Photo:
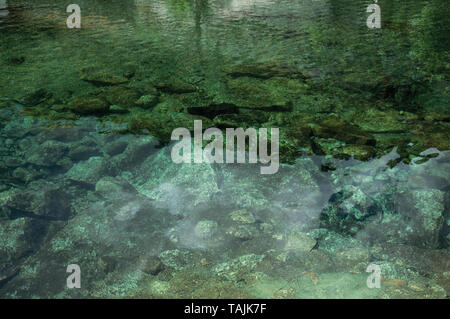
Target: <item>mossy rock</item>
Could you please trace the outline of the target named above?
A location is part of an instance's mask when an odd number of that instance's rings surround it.
[[[446,125],[446,129],[442,129],[436,132],[429,132],[425,134],[422,134],[418,137],[426,148],[436,148],[441,151],[445,151],[450,150],[450,135],[449,133],[450,129],[450,125]]]
[[[143,132],[147,132],[151,135],[157,137],[159,141],[163,144],[170,142],[172,131],[177,128],[186,128],[193,133],[194,127],[194,120],[202,120],[202,126],[203,130],[213,127],[213,122],[205,117],[191,115],[189,114],[172,112],[167,114],[161,114],[157,115],[153,113],[147,114],[136,114],[130,119],[129,126],[129,130],[133,133],[142,134]]]
[[[158,80],[158,82],[154,84],[154,88],[155,87],[159,90],[166,93],[173,94],[191,93],[196,91],[196,87],[190,83],[182,79],[178,76],[174,75],[169,75],[164,78]]]
[[[76,98],[71,101],[68,106],[69,109],[76,114],[83,115],[103,115],[109,112],[109,104],[105,100],[98,98],[91,98],[85,97],[87,98]]]
[[[352,125],[345,121],[336,117],[332,117],[334,118],[327,119],[317,124],[312,126],[312,135],[321,138],[333,138],[340,141],[343,141],[349,144],[368,145],[374,146],[376,142],[375,138],[370,134],[363,131],[362,129],[355,125]]]
[[[390,132],[404,132],[408,131],[409,123],[415,120],[412,118],[408,118],[400,113],[399,111],[391,110],[384,111],[373,108],[358,112],[351,120],[364,130],[367,131],[383,133]],[[404,112],[403,114],[409,115]]]
[[[366,145],[348,145],[343,147],[340,153],[342,157],[350,158],[351,157],[361,161],[368,160],[372,158],[376,155],[376,149],[370,146]]]
[[[235,114],[220,114],[214,117],[214,123],[216,127],[223,128],[234,128],[241,127],[245,129],[251,127],[258,128],[263,123],[269,121],[270,114],[266,112],[262,111],[255,110],[250,112]]]
[[[110,73],[108,70],[103,70],[93,67],[88,67],[81,70],[80,75],[80,79],[98,86],[106,86],[123,84],[128,82],[129,80],[125,77],[123,75],[115,74]]]
[[[244,108],[259,109],[278,111],[290,111],[292,108],[292,103],[287,97],[290,92],[286,92],[286,88],[274,85],[268,81],[246,77],[238,77],[240,78],[230,79],[227,83],[227,87],[232,100],[232,103]]]
[[[137,90],[129,88],[125,86],[115,86],[110,88],[103,93],[104,98],[112,105],[117,105],[122,107],[129,108],[136,106],[136,102],[140,99],[140,94]]]
[[[140,107],[145,108],[150,108],[154,106],[159,102],[159,98],[157,95],[153,94],[148,94],[141,96],[136,102],[135,104]]]
[[[52,95],[51,93],[44,89],[39,89],[34,91],[27,93],[23,96],[22,101],[25,106],[34,106],[39,104],[49,99]]]
[[[306,115],[295,115],[288,119],[288,124],[286,128],[286,134],[289,139],[297,141],[298,144],[304,146],[310,144],[310,138],[312,133],[311,125],[318,120],[312,115]]]
[[[273,61],[268,61],[266,62],[261,62],[245,64],[241,64],[228,67],[224,68],[225,72],[233,77],[252,77],[264,79],[268,79],[274,77],[279,77],[296,78],[305,79],[309,76],[301,72],[293,66]]]
[[[30,116],[40,117],[44,117],[49,114],[49,110],[45,109],[47,108],[37,107],[24,107],[21,111],[22,114]]]
[[[73,113],[69,112],[60,112],[50,111],[46,118],[49,120],[53,121],[64,120],[75,120],[79,119],[79,116]]]

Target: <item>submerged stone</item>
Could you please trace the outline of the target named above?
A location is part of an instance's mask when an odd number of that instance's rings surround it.
[[[287,241],[284,249],[287,251],[297,253],[305,253],[311,251],[316,244],[316,240],[312,239],[308,234],[296,231],[292,232],[287,235]]]
[[[149,108],[154,106],[158,103],[159,99],[157,95],[149,94],[141,96],[138,100],[137,100],[135,104],[141,107],[145,108]]]
[[[198,237],[202,239],[212,239],[214,235],[215,235],[217,231],[218,225],[216,221],[208,220],[200,220],[196,225],[194,229],[194,234]]]
[[[95,68],[84,68],[81,72],[80,79],[84,81],[89,82],[95,85],[102,86],[115,85],[127,83],[129,80],[125,77],[118,75],[112,74],[105,70],[99,70]]]
[[[339,155],[343,156],[344,157],[352,157],[358,160],[363,160],[361,161],[367,160],[372,158],[376,155],[376,151],[373,147],[366,145],[347,145],[342,148],[342,150]]]
[[[24,105],[29,106],[34,106],[41,103],[49,98],[53,95],[44,89],[39,89],[37,90],[27,94],[23,97],[23,101]]]
[[[87,160],[80,162],[76,164],[67,172],[65,176],[70,179],[77,181],[95,185],[97,181],[101,178],[106,175],[111,175],[114,173],[115,169],[107,159],[97,156],[93,156]]]
[[[367,224],[370,218],[383,213],[381,206],[376,201],[366,194],[360,189],[352,185],[345,185],[341,191],[335,193],[329,198],[328,203],[321,212],[320,221],[321,226],[341,233],[354,235]]]
[[[131,88],[124,86],[115,86],[108,89],[104,94],[105,99],[112,105],[117,105],[124,108],[129,108],[134,107],[140,96],[139,92]]]
[[[259,109],[279,111],[288,111],[292,109],[292,103],[283,91],[283,88],[272,84],[272,83],[257,79],[242,77],[229,80],[227,86],[231,96],[233,97],[234,103],[239,107],[255,109]]]
[[[69,103],[68,108],[73,112],[77,114],[84,115],[103,115],[109,112],[109,104],[105,101],[99,98],[76,98]]]
[[[226,262],[216,265],[213,269],[216,274],[229,280],[236,280],[249,273],[253,271],[260,262],[264,259],[265,255],[247,254],[249,255],[244,255],[234,259],[228,262]]]
[[[252,213],[248,210],[244,208],[244,209],[237,210],[230,213],[230,218],[234,221],[238,223],[247,224],[251,224],[255,222],[256,221],[255,218]]]
[[[232,226],[227,229],[226,233],[230,236],[235,238],[236,239],[244,241],[252,239],[257,236],[258,236],[259,233],[256,227],[252,225],[239,225],[235,226]]]
[[[150,256],[152,257],[147,258],[144,262],[142,269],[145,272],[152,275],[156,275],[161,272],[164,268],[164,265],[159,257],[155,256]]]
[[[68,151],[70,146],[62,142],[49,140],[45,142],[39,147],[34,149],[34,152],[30,153],[27,158],[28,162],[36,165],[45,166],[52,166],[57,164]]]
[[[317,137],[324,138],[333,138],[337,140],[343,141],[350,144],[369,145],[374,146],[376,142],[375,138],[368,133],[361,130],[358,126],[352,125],[341,119],[337,118],[333,118],[322,121],[317,125],[312,126],[312,134]]]
[[[112,113],[123,114],[128,113],[128,110],[118,105],[113,104],[115,105],[110,105],[109,110]]]
[[[277,62],[269,61],[267,62],[262,62],[246,64],[241,64],[225,68],[225,72],[226,72],[233,77],[253,77],[257,78],[266,79],[273,77],[283,77],[305,79],[309,77],[292,66]]]

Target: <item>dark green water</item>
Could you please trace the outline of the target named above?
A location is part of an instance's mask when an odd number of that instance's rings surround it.
[[[377,1],[381,11],[381,28],[368,29],[366,9],[373,1],[291,0],[183,0],[151,1],[140,0],[78,1],[81,11],[81,29],[67,27],[66,1],[0,1],[0,298],[140,297],[153,298],[448,298],[450,286],[449,232],[450,228],[449,41],[448,2],[441,0]],[[171,158],[170,135],[175,128],[184,127],[192,131],[195,120],[202,120],[203,128],[280,128],[280,170],[274,175],[260,175],[260,164],[175,164]],[[83,283],[81,289],[66,288],[67,265],[79,264]],[[367,268],[371,263],[381,268],[381,288],[367,288]]]

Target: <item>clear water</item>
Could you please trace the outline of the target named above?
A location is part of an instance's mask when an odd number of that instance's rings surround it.
[[[116,298],[447,298],[450,287],[449,228],[449,44],[448,3],[439,0],[377,1],[381,9],[381,29],[369,29],[366,25],[368,1],[296,0],[160,0],[77,1],[81,9],[81,29],[67,28],[66,1],[0,1],[0,297],[5,298]],[[280,170],[274,175],[260,175],[260,164],[175,164],[171,158],[170,134],[177,126],[192,129],[194,119],[201,119],[206,127],[280,128]],[[81,270],[81,289],[67,288],[67,266],[76,263]],[[368,287],[369,264],[380,268],[380,288]],[[142,96],[151,96],[153,103],[138,103]]]

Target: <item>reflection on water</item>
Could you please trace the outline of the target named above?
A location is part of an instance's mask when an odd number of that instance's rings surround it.
[[[0,239],[0,295],[7,297],[179,297],[340,298],[446,298],[450,288],[449,265],[449,170],[448,10],[446,1],[411,0],[399,2],[378,1],[382,11],[382,29],[368,29],[366,25],[368,1],[172,0],[80,1],[82,29],[67,29],[67,2],[20,0],[12,2],[0,1]],[[270,176],[261,175],[259,164],[174,164],[170,157],[172,129],[183,126],[191,130],[195,119],[202,119],[204,127],[280,128],[280,172]],[[68,264],[79,264],[83,273],[82,290],[65,289]],[[372,263],[381,267],[382,288],[368,289],[366,268]]]

